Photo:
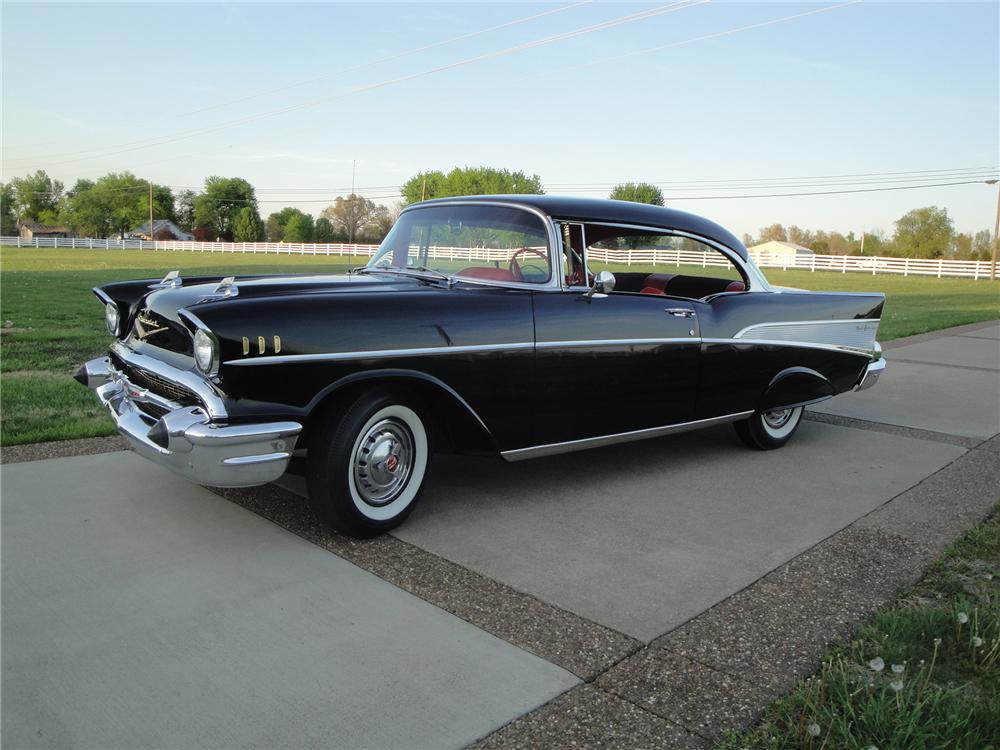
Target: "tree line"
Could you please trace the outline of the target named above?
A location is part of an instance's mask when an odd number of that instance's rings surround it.
[[[295,242],[380,242],[392,226],[404,205],[434,198],[480,194],[543,194],[539,175],[481,166],[419,172],[400,187],[402,201],[389,207],[354,193],[336,198],[315,217],[295,207],[285,207],[262,219],[254,187],[244,178],[212,176],[205,178],[203,191],[181,190],[175,193],[167,186],[152,184],[153,219],[171,219],[179,228],[205,240]],[[121,237],[149,220],[150,182],[128,172],[110,173],[96,180],[78,179],[70,190],[41,170],[0,185],[0,235],[16,235],[18,222],[29,220],[51,225],[63,225],[80,237]],[[758,235],[743,234],[747,247],[774,240],[796,243],[821,254],[858,254],[926,258],[989,259],[992,237],[988,228],[972,234],[956,232],[946,209],[931,206],[913,209],[896,221],[891,236],[881,229],[859,235],[776,224],[761,228]],[[624,182],[612,188],[609,198],[664,206],[664,197],[660,188],[648,182]]]

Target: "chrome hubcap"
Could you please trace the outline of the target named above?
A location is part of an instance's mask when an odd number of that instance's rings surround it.
[[[360,496],[367,503],[374,506],[384,506],[396,499],[406,486],[412,472],[414,460],[414,440],[409,428],[402,422],[391,417],[378,422],[370,428],[361,440],[353,461],[353,470],[355,485]]]
[[[791,409],[785,409],[781,410],[776,410],[768,411],[763,413],[763,419],[767,426],[773,429],[777,429],[782,427],[790,420],[793,410]]]

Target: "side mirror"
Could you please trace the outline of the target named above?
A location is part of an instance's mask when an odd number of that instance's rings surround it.
[[[595,275],[593,288],[595,292],[603,294],[608,294],[612,292],[616,284],[616,279],[613,273],[606,270],[602,270]]]
[[[597,273],[594,278],[593,285],[583,296],[588,302],[596,296],[598,298],[603,298],[613,291],[616,281],[614,274],[606,270],[602,270]]]

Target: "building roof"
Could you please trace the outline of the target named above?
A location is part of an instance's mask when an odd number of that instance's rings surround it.
[[[46,225],[35,221],[27,220],[19,223],[18,227],[26,227],[34,233],[69,233],[70,229],[66,226]]]
[[[689,232],[715,241],[731,249],[743,258],[747,259],[747,250],[738,238],[720,225],[702,217],[674,209],[627,201],[548,195],[486,195],[453,197],[429,200],[413,205],[425,206],[457,201],[501,201],[535,208],[556,219],[630,224]]]
[[[154,235],[162,230],[166,230],[180,237],[193,237],[193,234],[185,231],[178,227],[172,220],[166,219],[155,219],[153,222],[153,233]],[[131,234],[149,234],[148,227],[149,222],[147,221],[140,226],[132,230]]]
[[[799,244],[787,241],[772,240],[750,247],[749,250],[754,251],[772,249],[770,250],[779,249],[774,246],[780,246],[783,248],[794,251],[795,253],[814,254],[813,250]]]

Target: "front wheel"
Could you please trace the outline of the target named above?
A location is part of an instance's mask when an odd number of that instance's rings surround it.
[[[349,407],[339,422],[332,422],[322,427],[308,453],[307,479],[311,503],[321,518],[342,533],[357,537],[367,537],[395,528],[410,514],[419,498],[429,465],[430,451],[428,432],[416,408],[392,393],[372,391],[364,394]]]
[[[750,418],[734,423],[734,428],[739,436],[749,447],[760,450],[769,450],[779,448],[789,441],[799,426],[804,410],[802,406],[798,407],[755,412]]]

